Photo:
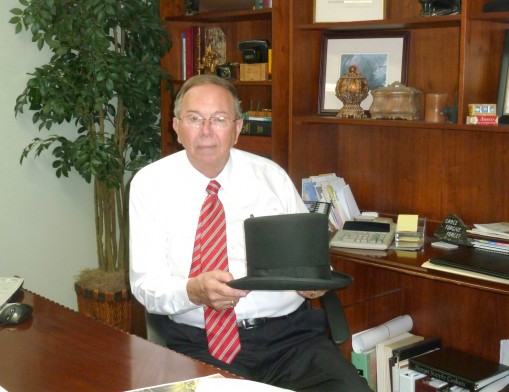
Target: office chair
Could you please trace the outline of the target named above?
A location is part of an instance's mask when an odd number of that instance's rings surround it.
[[[338,345],[346,341],[350,337],[350,332],[341,302],[334,290],[329,290],[324,296],[320,297],[321,302],[326,312],[329,326],[331,340]],[[164,321],[167,316],[145,312],[147,339],[152,342],[166,347],[166,342],[163,333],[163,325]]]
[[[147,336],[147,340],[156,344],[166,347],[166,340],[163,333],[163,324],[167,316],[165,315],[149,313],[150,312],[145,311],[146,331]]]

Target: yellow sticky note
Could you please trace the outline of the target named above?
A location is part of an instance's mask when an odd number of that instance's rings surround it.
[[[402,214],[398,215],[397,225],[397,229],[395,229],[399,232],[416,232],[418,228],[418,215],[406,214]]]

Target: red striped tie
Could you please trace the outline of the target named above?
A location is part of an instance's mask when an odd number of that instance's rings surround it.
[[[221,185],[213,179],[208,185],[206,190],[208,194],[201,209],[193,252],[193,258],[189,277],[195,277],[201,273],[218,269],[228,271],[228,261],[226,243],[226,226],[224,209],[217,195]],[[205,306],[205,328],[207,336],[210,354],[223,362],[231,363],[240,350],[240,341],[235,313],[233,307],[222,311],[218,311]]]

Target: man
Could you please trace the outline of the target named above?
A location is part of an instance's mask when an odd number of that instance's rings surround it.
[[[231,148],[236,144],[243,124],[240,103],[234,87],[225,80],[208,74],[190,78],[182,87],[175,100],[173,127],[185,150],[164,158],[142,169],[135,177],[131,185],[130,216],[131,259],[130,278],[133,293],[149,312],[166,315],[165,336],[169,348],[249,379],[299,391],[369,391],[367,384],[326,335],[326,324],[324,311],[308,309],[306,300],[323,295],[325,291],[247,291],[231,288],[225,283],[246,275],[245,249],[243,223],[247,217],[308,212],[290,179],[283,169],[270,160]],[[226,244],[221,246],[227,266],[226,270],[203,267],[205,254],[210,254],[199,239],[203,240],[203,206],[210,197],[224,209]],[[204,320],[212,314],[221,315],[228,324],[228,337],[221,340],[229,351],[225,354],[208,341],[209,327]],[[206,190],[213,183],[216,191]],[[224,226],[219,223],[214,232]],[[221,320],[215,327],[224,325]]]

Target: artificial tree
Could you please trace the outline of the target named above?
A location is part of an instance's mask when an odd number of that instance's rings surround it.
[[[93,182],[98,263],[97,269],[85,271],[77,278],[98,277],[107,285],[95,289],[113,291],[127,288],[128,244],[128,193],[130,180],[136,171],[144,165],[160,157],[161,146],[160,123],[160,81],[168,77],[160,66],[160,58],[171,46],[170,38],[159,16],[159,0],[19,0],[23,8],[13,8],[10,23],[14,24],[16,34],[28,29],[39,51],[46,45],[52,54],[49,61],[33,71],[24,91],[16,98],[15,113],[21,113],[27,107],[34,112],[32,121],[39,126],[39,131],[50,131],[59,123],[58,133],[44,138],[37,137],[22,151],[21,162],[33,152],[35,158],[48,149],[53,154],[53,164],[57,177],[67,177],[74,168],[86,182]]]

